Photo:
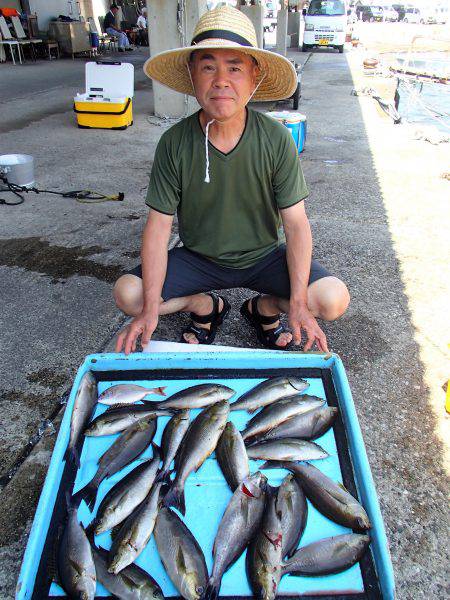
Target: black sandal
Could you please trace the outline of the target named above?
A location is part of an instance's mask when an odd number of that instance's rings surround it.
[[[266,348],[277,350],[289,350],[292,346],[292,342],[290,342],[285,346],[280,346],[276,344],[278,339],[281,334],[288,331],[281,322],[276,328],[265,330],[263,329],[262,325],[271,325],[280,319],[280,314],[272,316],[265,316],[260,314],[257,307],[258,301],[262,296],[258,295],[251,299],[252,312],[250,313],[248,307],[249,299],[244,302],[239,310],[241,314],[256,331],[258,341]]]
[[[193,321],[190,326],[183,330],[181,337],[181,343],[190,343],[184,338],[184,334],[189,333],[193,333],[200,344],[207,344],[209,345],[213,343],[219,326],[221,325],[229,312],[231,307],[229,303],[226,299],[211,292],[207,294],[213,299],[213,310],[207,315],[198,315],[194,313],[190,313],[190,317]],[[195,326],[194,322],[204,324],[211,323],[210,328],[208,329]],[[223,307],[221,312],[219,312],[219,299],[222,299],[223,303]]]

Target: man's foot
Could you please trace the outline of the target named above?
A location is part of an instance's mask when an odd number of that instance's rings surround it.
[[[127,50],[125,51],[130,51],[128,52],[135,50],[133,48],[129,47],[125,49]]]
[[[118,48],[118,52],[123,52],[126,51],[122,48]]]
[[[280,324],[279,314],[273,314],[273,308],[267,306],[264,296],[257,296],[245,302],[241,308],[241,312],[247,319],[257,332],[259,341],[268,348],[272,348],[277,347],[281,349],[287,348],[292,341],[293,337],[291,333],[285,330],[284,326]]]
[[[182,342],[194,344],[211,344],[214,340],[217,330],[230,310],[230,305],[225,299],[212,293],[209,293],[199,297],[199,305],[195,312],[190,313],[192,321],[191,325],[182,333]]]

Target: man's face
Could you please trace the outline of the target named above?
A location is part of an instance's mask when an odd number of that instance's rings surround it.
[[[196,50],[192,61],[189,65],[197,99],[202,108],[213,118],[218,121],[225,121],[231,119],[243,110],[256,86],[256,80],[259,70],[252,57],[238,51],[224,49],[212,50]]]

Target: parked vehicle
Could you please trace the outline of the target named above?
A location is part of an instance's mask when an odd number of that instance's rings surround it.
[[[341,53],[344,51],[345,33],[347,22],[347,15],[346,6],[344,0],[311,0],[305,16],[305,25],[302,51],[306,52],[314,46],[325,46],[335,48]]]
[[[359,20],[364,21],[370,22],[379,21],[383,21],[383,13],[380,7],[378,6],[361,5],[356,7],[356,12]]]
[[[407,7],[405,11],[404,22],[408,23],[419,24],[419,23],[424,24],[425,20],[421,13],[421,12],[418,8],[412,7]]]
[[[399,16],[396,10],[391,6],[387,5],[382,5],[381,8],[383,15],[383,20],[386,22],[396,22],[399,20]]]

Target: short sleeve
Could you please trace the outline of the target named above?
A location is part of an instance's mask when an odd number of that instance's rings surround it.
[[[308,192],[297,150],[293,137],[290,132],[286,129],[275,151],[276,153],[274,162],[275,166],[272,183],[275,201],[277,205],[280,209],[287,208],[303,200],[308,196]]]
[[[178,166],[178,161],[171,142],[171,136],[167,135],[170,130],[161,137],[157,146],[150,178],[146,199],[146,204],[150,207],[159,212],[170,215],[175,214],[181,197],[181,176]]]

